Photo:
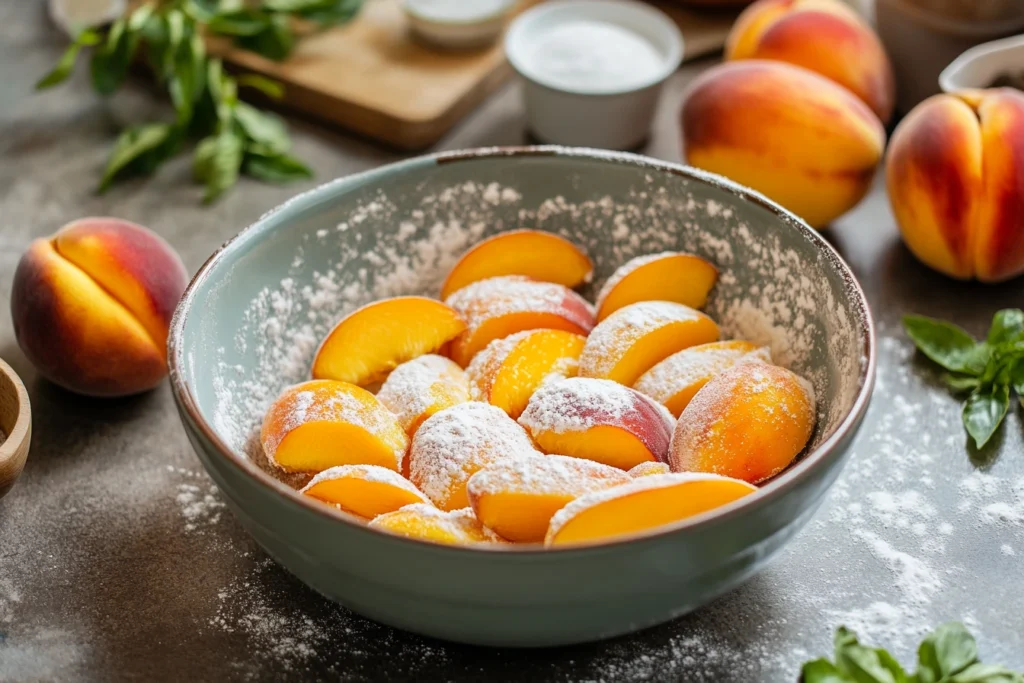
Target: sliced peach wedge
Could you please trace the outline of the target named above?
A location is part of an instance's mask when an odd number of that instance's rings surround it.
[[[597,320],[600,322],[616,311],[628,305],[642,301],[664,300],[679,303],[697,309],[703,308],[711,290],[717,282],[718,271],[715,266],[699,256],[678,252],[662,252],[635,258],[620,266],[604,284],[597,298]]]
[[[553,516],[545,540],[547,546],[598,542],[643,532],[688,518],[730,503],[756,491],[756,487],[746,482],[711,474],[671,473],[640,477],[622,485],[586,494],[573,501]]]
[[[676,353],[657,364],[641,376],[634,385],[635,389],[649,396],[665,406],[677,418],[701,388],[716,375],[741,361],[756,361],[771,362],[770,349],[745,341],[731,340],[698,345]]]
[[[594,265],[584,252],[571,242],[554,234],[535,230],[522,229],[503,233],[483,241],[464,254],[449,273],[441,289],[441,299],[445,299],[458,290],[474,282],[494,277],[508,275],[523,275],[539,281],[557,283],[572,289],[591,280]]]
[[[377,397],[398,419],[409,436],[413,436],[424,420],[444,409],[470,400],[470,384],[465,371],[449,359],[439,355],[427,354],[401,364],[390,374],[378,392]]]
[[[352,384],[331,380],[313,380],[286,389],[274,402],[265,416],[261,431],[261,444],[269,463],[289,472],[319,472],[341,465],[375,465],[399,472],[410,441],[395,417],[370,393]]]
[[[561,508],[583,494],[628,482],[631,478],[621,470],[584,459],[554,455],[502,462],[479,471],[468,480],[467,489],[471,505],[478,519],[487,527],[506,539],[514,542],[537,543],[543,542],[551,517]]]
[[[594,308],[576,293],[560,284],[541,282],[520,276],[502,276],[475,282],[455,292],[446,301],[467,323],[467,329],[453,341],[450,356],[455,361],[465,368],[475,355],[493,341],[521,331],[535,329],[556,329],[583,335],[589,334],[594,325]]]
[[[718,326],[710,317],[685,305],[666,301],[645,301],[629,305],[616,311],[594,328],[579,359],[579,376],[610,379],[630,387],[649,369],[669,356],[689,347],[716,341],[719,336]]]
[[[589,378],[571,378],[544,385],[535,393],[519,420],[544,452],[582,458],[626,470],[646,461],[665,461],[675,421],[664,408],[643,394],[612,381]]]
[[[482,543],[500,543],[501,539],[485,528],[475,517],[472,510],[468,508],[446,512],[427,504],[418,503],[405,506],[401,509],[378,516],[367,525],[372,528],[386,530],[403,536],[450,545],[472,545]]]
[[[322,343],[313,362],[312,375],[314,379],[334,379],[362,386],[383,380],[391,370],[406,361],[424,354],[435,352],[466,329],[466,322],[459,314],[443,303],[429,298],[414,296],[402,296],[383,300],[369,304],[353,312],[340,321]]]
[[[663,474],[669,474],[671,470],[667,463],[661,462],[647,461],[649,462],[643,462],[628,470],[628,475],[635,478],[640,477]]]
[[[428,503],[427,498],[406,479],[392,470],[372,465],[347,465],[330,468],[318,474],[299,492],[305,495],[337,507],[360,517],[370,519],[415,503]]]
[[[578,360],[587,338],[571,332],[544,329],[524,331],[493,341],[472,360],[466,371],[471,381],[475,398],[499,407],[515,419],[520,416],[532,395],[541,384],[553,378],[564,378],[576,376]]]

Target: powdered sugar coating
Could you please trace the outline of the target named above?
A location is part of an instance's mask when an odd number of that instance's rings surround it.
[[[475,355],[465,371],[470,383],[470,390],[473,400],[486,401],[490,386],[500,367],[520,342],[528,338],[536,330],[525,330],[490,342],[484,349]]]
[[[554,337],[560,342],[567,338],[583,342],[583,337],[559,330],[540,329],[538,330],[527,330],[490,342],[483,350],[476,354],[466,370],[470,382],[473,399],[488,402],[500,373],[512,354],[525,342],[534,337],[545,340]],[[554,359],[538,386],[560,379],[577,376],[578,360],[575,355],[563,355]],[[519,386],[531,389],[536,377],[530,377],[520,366],[521,361],[529,362],[535,359],[522,357],[531,349],[527,348],[519,354],[509,368],[510,380]],[[512,416],[517,416],[519,412],[512,412]],[[559,340],[559,334],[565,336]]]
[[[507,459],[540,455],[524,430],[501,409],[482,402],[468,402],[443,410],[427,419],[420,427],[412,441],[409,472],[411,481],[441,509],[463,507],[467,504],[465,485],[471,476],[488,465]]]
[[[449,296],[445,303],[457,311],[467,321],[467,334],[472,334],[485,322],[496,317],[527,312],[556,314],[566,318],[575,325],[588,332],[593,328],[595,311],[592,305],[573,291],[559,284],[536,281],[523,276],[501,276],[478,281],[466,286]]]
[[[645,336],[668,325],[691,323],[710,319],[702,313],[682,304],[664,301],[645,301],[623,307],[606,318],[592,330],[579,360],[580,375],[590,377],[609,377],[619,362],[634,345]]]
[[[613,273],[605,282],[601,288],[596,298],[595,307],[599,310],[610,292],[626,277],[641,267],[664,258],[676,255],[679,252],[667,251],[662,251],[633,258],[620,266]]]
[[[346,423],[366,431],[393,452],[398,468],[402,465],[408,441],[396,418],[369,392],[349,384],[330,380],[313,380],[290,388],[282,394],[267,413],[261,433],[262,446],[268,461],[276,466],[282,467],[275,457],[279,446],[290,433],[301,426],[318,422]]]
[[[423,494],[408,480],[395,471],[383,467],[372,465],[345,465],[330,468],[319,473],[304,487],[299,491],[306,494],[315,486],[324,482],[347,478],[352,478],[374,483],[384,484],[396,487],[422,498]]]
[[[712,481],[735,482],[736,480],[714,474],[685,472],[677,473],[659,474],[637,477],[621,485],[585,494],[567,505],[552,517],[545,543],[550,544],[552,540],[567,523],[584,510],[612,500],[648,490],[702,481]]]
[[[731,348],[725,342],[701,345],[680,351],[654,366],[640,377],[633,388],[663,404],[669,401],[682,389],[701,381],[706,381],[716,374],[739,362],[748,361],[756,361],[771,362],[770,348],[763,347],[750,351]]]
[[[667,474],[671,471],[667,463],[650,461],[641,463],[627,471],[631,477],[639,477],[650,476],[660,474]]]
[[[417,426],[417,422],[445,408],[470,400],[470,384],[465,372],[455,363],[449,359],[435,354],[427,354],[401,364],[389,375],[376,397],[395,415],[407,433]]]
[[[576,497],[588,492],[605,488],[630,481],[629,475],[619,469],[589,460],[561,455],[549,455],[542,457],[525,458],[512,461],[503,461],[487,467],[474,474],[466,485],[471,501],[484,496],[504,493]]]
[[[369,523],[370,527],[384,529],[414,538],[422,538],[444,543],[465,544],[497,542],[505,542],[501,538],[481,525],[470,507],[445,512],[427,503],[414,503],[403,507],[394,512],[378,516]]]

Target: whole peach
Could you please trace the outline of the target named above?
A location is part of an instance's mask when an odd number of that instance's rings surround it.
[[[115,218],[86,218],[68,224],[49,239],[35,239],[21,259],[14,275],[11,304],[15,335],[22,350],[43,376],[74,392],[94,396],[123,396],[154,388],[167,374],[166,343],[171,318],[189,277],[180,258],[163,239],[139,225]]]
[[[687,163],[727,177],[758,190],[817,227],[824,226],[857,204],[866,194],[885,147],[885,131],[874,113],[847,89],[806,69],[781,62],[762,60],[746,60],[724,63],[703,73],[692,83],[682,109],[682,123]]]
[[[906,245],[925,264],[952,277],[993,282],[1007,280],[1024,272],[1024,94],[1011,88],[936,95],[919,104],[895,129],[886,162],[888,195]]]
[[[759,0],[741,13],[728,36],[725,55],[728,60],[751,59],[766,59],[786,62],[809,69],[849,89],[869,106],[884,123],[891,119],[895,97],[895,90],[892,66],[878,37],[870,26],[853,10],[838,0]]]

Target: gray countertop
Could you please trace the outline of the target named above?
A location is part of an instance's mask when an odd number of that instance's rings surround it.
[[[488,650],[427,640],[367,621],[319,597],[270,561],[232,518],[189,447],[166,386],[140,397],[105,401],[76,397],[39,379],[15,343],[7,306],[14,267],[29,242],[83,215],[115,215],[147,225],[171,241],[194,271],[217,246],[266,210],[312,183],[282,189],[244,180],[216,206],[202,208],[185,159],[171,164],[152,179],[134,181],[98,198],[91,192],[118,126],[163,106],[136,84],[108,104],[90,94],[84,77],[46,94],[32,94],[32,83],[57,59],[62,42],[44,18],[40,2],[0,0],[0,303],[0,353],[26,381],[34,408],[34,439],[24,476],[0,505],[0,681],[267,680],[796,681],[800,662],[829,652],[833,627],[844,622],[908,660],[923,629],[945,620],[966,620],[978,636],[984,660],[1024,669],[1024,616],[1020,577],[1024,574],[1024,452],[1018,408],[1014,410],[995,445],[980,454],[969,450],[959,422],[959,403],[942,388],[933,369],[917,357],[898,326],[901,314],[915,312],[953,319],[980,336],[994,310],[1023,303],[1022,283],[988,286],[950,281],[921,267],[901,244],[880,181],[865,202],[826,233],[860,277],[875,310],[880,342],[878,389],[849,464],[818,515],[765,571],[737,590],[694,614],[634,636],[592,645],[541,651]],[[398,159],[396,154],[309,122],[291,121],[297,150],[324,180]],[[494,96],[441,144],[442,149],[524,143],[522,113],[515,85]],[[685,68],[670,82],[646,153],[678,161],[677,111],[684,86],[706,63]]]

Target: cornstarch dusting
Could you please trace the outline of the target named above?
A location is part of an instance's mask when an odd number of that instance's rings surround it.
[[[526,55],[529,70],[545,84],[574,91],[597,92],[628,90],[647,85],[656,79],[665,69],[665,60],[646,38],[625,27],[605,22],[579,19],[561,23],[538,33]]]

